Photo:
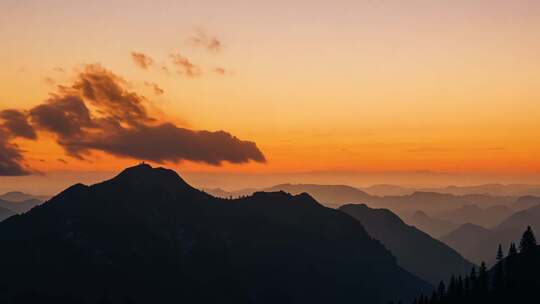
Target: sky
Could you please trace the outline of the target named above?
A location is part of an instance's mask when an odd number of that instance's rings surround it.
[[[121,1],[0,0],[0,112],[0,176],[0,191],[18,188],[38,192],[53,193],[77,180],[96,181],[142,160],[176,169],[201,186],[218,186],[221,182],[229,189],[266,185],[281,180],[295,182],[346,183],[356,185],[379,183],[417,184],[540,183],[540,2],[520,0],[390,1],[379,0],[293,1]]]

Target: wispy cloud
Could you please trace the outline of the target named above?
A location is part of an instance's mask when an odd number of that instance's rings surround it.
[[[155,95],[160,95],[164,94],[164,90],[157,84],[153,82],[144,82],[145,86],[150,87]]]
[[[170,55],[173,64],[176,66],[179,73],[185,75],[189,77],[196,77],[201,75],[201,68],[197,65],[196,65],[192,62],[186,57],[179,53],[175,53]]]
[[[143,53],[137,52],[131,52],[131,56],[134,63],[139,67],[146,70],[147,69],[151,66],[153,65],[154,61],[152,58],[147,55]]]
[[[223,45],[221,41],[216,37],[208,34],[200,28],[195,30],[195,32],[193,36],[189,38],[188,43],[196,47],[201,47],[206,49],[212,52],[218,52],[222,50]]]

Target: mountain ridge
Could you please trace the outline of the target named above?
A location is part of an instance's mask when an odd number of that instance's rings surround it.
[[[110,180],[89,186],[78,184],[68,188],[45,203],[24,214],[14,216],[0,223],[0,241],[7,249],[0,251],[1,284],[8,292],[0,293],[0,300],[31,290],[53,296],[77,296],[93,304],[106,292],[115,302],[127,295],[138,302],[175,303],[182,301],[205,303],[222,302],[247,303],[329,303],[349,303],[354,302],[385,303],[391,299],[410,298],[422,290],[430,290],[431,286],[398,266],[393,255],[378,241],[369,236],[359,222],[343,212],[322,206],[308,194],[262,193],[234,200],[215,198],[188,185],[174,171],[143,166],[129,168]]]

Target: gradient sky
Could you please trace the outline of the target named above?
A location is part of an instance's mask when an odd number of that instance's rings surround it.
[[[205,173],[212,186],[210,173],[291,176],[311,172],[328,177],[320,182],[340,182],[352,174],[401,173],[405,184],[415,183],[406,177],[425,170],[455,175],[454,181],[445,176],[444,183],[493,182],[540,182],[540,2],[531,0],[380,1],[303,1],[164,1],[39,1],[1,0],[0,5],[0,109],[28,109],[42,103],[58,84],[69,84],[86,64],[98,63],[126,80],[130,89],[147,97],[155,116],[193,130],[227,131],[241,139],[255,142],[267,159],[267,163],[225,164],[219,167],[193,162],[169,163],[165,165],[193,174]],[[84,161],[69,157],[50,134],[40,134],[39,141],[15,140],[24,153],[25,165],[48,176],[62,175],[107,174],[138,161],[97,152]],[[200,68],[201,76],[191,77],[175,73],[170,59],[171,53],[180,53]],[[200,33],[217,38],[223,46],[218,50],[210,50],[189,41]],[[134,64],[130,52],[142,52],[155,62],[148,70]],[[6,185],[24,184],[37,177],[0,177]],[[40,190],[55,191],[66,182],[58,181]],[[147,83],[156,83],[165,93],[157,96]],[[371,182],[367,179],[351,179],[350,184]],[[243,187],[239,179],[228,188]],[[224,75],[214,72],[218,68],[226,70]],[[164,64],[170,68],[168,74],[161,69]]]

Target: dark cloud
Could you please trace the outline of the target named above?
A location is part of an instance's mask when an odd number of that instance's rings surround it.
[[[16,145],[9,142],[8,140],[9,135],[4,132],[0,130],[0,176],[19,176],[28,175],[32,173],[22,165],[23,157],[21,151]]]
[[[68,143],[73,149],[83,152],[87,150],[98,150],[122,157],[128,157],[147,160],[161,163],[165,161],[178,162],[184,160],[207,163],[213,165],[219,165],[224,161],[235,163],[243,163],[251,160],[259,162],[265,162],[265,157],[253,142],[243,141],[224,131],[213,132],[205,131],[194,131],[178,127],[170,123],[166,123],[154,126],[148,126],[142,125],[135,128],[119,128],[98,134],[94,136],[77,139]]]
[[[29,123],[26,114],[22,112],[17,110],[10,109],[6,110],[0,111],[0,118],[3,122],[2,126],[8,133],[15,137],[20,137],[34,140],[38,137],[34,129]]]
[[[144,106],[145,98],[135,93],[127,90],[125,81],[120,77],[98,65],[88,65],[84,71],[80,73],[77,81],[73,84],[72,88],[83,98],[88,101],[109,117],[114,119],[123,121],[130,124],[136,124],[152,120],[149,116]]]
[[[172,63],[178,68],[178,72],[189,77],[195,77],[200,75],[201,71],[200,67],[194,64],[186,57],[178,53],[174,54],[171,54],[170,56],[172,60]]]
[[[244,163],[251,161],[266,162],[265,157],[253,142],[241,140],[226,132],[196,131],[178,127],[169,122],[159,122],[147,112],[148,101],[142,96],[129,90],[129,84],[120,77],[98,65],[88,65],[77,77],[71,86],[61,86],[43,103],[27,111],[7,110],[0,112],[3,123],[0,127],[2,138],[0,142],[0,175],[20,175],[29,173],[21,164],[23,158],[20,150],[8,140],[17,137],[37,139],[35,130],[52,133],[69,156],[83,159],[94,151],[100,151],[120,157],[126,157],[158,162],[179,162],[183,160],[219,165],[223,162]],[[149,83],[156,89],[160,89],[157,84]]]
[[[36,127],[56,134],[62,138],[81,136],[85,133],[84,128],[93,126],[93,122],[90,113],[83,100],[78,95],[57,95],[55,94],[43,104],[37,106],[31,109],[29,115],[32,122]]]
[[[144,84],[152,89],[154,94],[156,95],[160,95],[164,94],[164,90],[157,84],[152,82],[145,82]]]
[[[131,52],[131,55],[132,59],[137,66],[141,68],[146,70],[147,69],[154,63],[154,60],[145,54],[144,53],[136,52]]]
[[[198,47],[202,47],[210,51],[215,52],[219,52],[222,48],[222,43],[219,39],[214,36],[209,35],[204,32],[203,30],[199,29],[197,31],[196,29],[194,36],[193,36],[189,39],[189,43],[194,46]]]

